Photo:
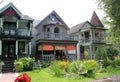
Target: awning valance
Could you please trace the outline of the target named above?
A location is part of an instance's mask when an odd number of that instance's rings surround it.
[[[72,46],[68,46],[67,45],[66,50],[76,50],[76,47],[71,45]]]
[[[40,44],[38,47],[38,51],[42,50],[42,46]]]
[[[42,50],[47,51],[54,50],[54,49],[53,45],[43,45]]]
[[[55,50],[65,50],[65,46],[55,46]]]

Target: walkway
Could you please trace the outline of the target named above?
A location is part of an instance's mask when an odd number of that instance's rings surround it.
[[[91,82],[120,82],[120,75],[116,75],[114,76],[113,76],[106,78],[93,81]]]
[[[11,73],[0,73],[0,82],[14,82],[14,80],[18,75],[18,73],[14,73],[10,72]]]

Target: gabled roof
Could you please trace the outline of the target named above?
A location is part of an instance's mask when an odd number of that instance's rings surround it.
[[[104,27],[100,20],[95,11],[94,11],[92,15],[90,23],[95,26],[98,27]]]
[[[10,3],[3,7],[0,11],[0,13],[4,12],[6,10],[10,7],[12,7],[20,17],[22,13],[14,6],[12,2],[10,2]]]
[[[76,25],[72,27],[71,28],[69,31],[70,34],[78,32],[82,27],[85,23],[86,22],[82,22],[82,23]]]
[[[50,17],[48,16],[54,15],[58,20],[64,24],[67,29],[69,29],[69,28],[60,16],[54,11],[53,11],[43,19],[36,27],[36,28],[42,23],[46,20],[48,20],[46,19]],[[51,21],[48,23],[52,23]],[[54,21],[53,23],[56,24]]]
[[[11,2],[5,6],[1,9],[0,10],[0,14],[4,12],[6,10],[11,7],[21,18],[21,19],[28,20],[34,21],[33,20],[33,19],[27,15],[24,15],[16,8],[12,2]]]

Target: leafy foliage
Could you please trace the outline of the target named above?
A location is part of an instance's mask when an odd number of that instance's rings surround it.
[[[99,4],[99,8],[105,11],[106,15],[105,19],[108,21],[106,22],[108,26],[109,25],[110,26],[111,38],[113,39],[111,39],[113,42],[118,44],[120,40],[120,35],[119,37],[120,33],[120,0],[98,0]]]
[[[62,76],[71,77],[75,79],[76,78],[80,78],[85,76],[86,77],[94,77],[94,75],[97,71],[99,66],[97,62],[95,60],[91,60],[83,61],[78,60],[76,61],[71,62],[63,61],[57,61],[53,62],[53,63],[50,67],[52,68],[50,68],[54,74],[54,75],[59,77]]]
[[[102,59],[103,60],[107,60],[107,58],[111,60],[113,60],[115,56],[117,56],[119,52],[115,47],[109,46],[102,46],[98,48],[96,52],[96,58],[100,60]]]
[[[24,57],[25,58],[20,58],[19,61],[23,63],[23,70],[26,71],[32,70],[33,65],[35,60],[34,58],[30,58]]]
[[[16,68],[17,66],[16,71],[21,72],[23,72],[23,63],[19,61],[15,61],[14,64],[14,65]]]

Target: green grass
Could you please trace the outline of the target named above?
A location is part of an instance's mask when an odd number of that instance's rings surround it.
[[[28,73],[32,80],[31,82],[91,82],[91,81],[96,79],[103,78],[111,76],[120,74],[120,70],[114,70],[108,73],[97,73],[95,76],[95,78],[89,78],[75,79],[70,78],[58,77],[53,76],[53,74],[49,72],[49,69],[48,68],[44,69],[31,71],[25,72]]]

